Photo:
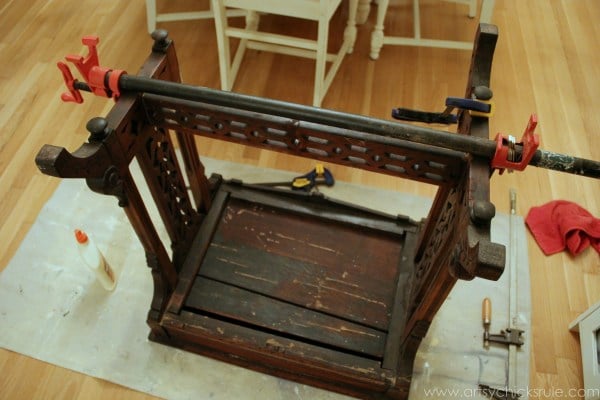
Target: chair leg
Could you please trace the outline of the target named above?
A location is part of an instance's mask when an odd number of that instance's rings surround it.
[[[469,8],[468,17],[471,18],[475,18],[477,13],[477,6],[478,0],[445,0],[445,1],[457,3],[467,5]]]
[[[320,17],[318,24],[318,32],[316,56],[316,61],[313,99],[313,106],[320,107],[323,96],[327,51],[329,23],[328,19],[324,17]]]
[[[477,11],[477,0],[471,0],[469,4],[469,12],[468,16],[471,18],[475,18]]]
[[[420,13],[420,7],[419,0],[413,0],[413,37],[418,41],[422,40],[421,39],[421,34]]]
[[[344,33],[344,42],[349,43],[347,54],[352,54],[353,50],[356,39],[357,31],[356,25],[357,21],[357,11],[359,0],[349,0],[349,14],[346,27]]]
[[[384,31],[383,33],[384,25],[384,21],[387,10],[389,4],[389,0],[379,0],[377,7],[377,14],[376,23],[373,31],[371,35],[371,45],[370,58],[374,60],[378,60],[381,47],[383,46],[384,36]]]
[[[480,18],[480,22],[483,23],[491,23],[495,0],[483,0],[482,2]]]
[[[356,20],[357,24],[363,24],[367,21],[370,11],[370,0],[359,0],[359,2],[357,10],[357,15]]]
[[[156,29],[156,0],[146,0],[147,25],[148,32],[151,33]]]
[[[229,74],[230,84],[232,88],[237,76],[243,57],[248,46],[248,39],[241,39],[232,62],[231,67]],[[252,11],[247,11],[245,17],[245,29],[248,31],[257,31],[259,23],[259,13]]]
[[[221,90],[231,90],[232,84],[230,77],[231,60],[229,40],[226,35],[227,24],[226,9],[222,2],[218,0],[211,0],[212,7],[214,13],[215,27],[219,57],[219,65],[221,85]]]

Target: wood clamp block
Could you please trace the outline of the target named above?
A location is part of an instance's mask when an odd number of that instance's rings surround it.
[[[512,328],[507,328],[506,330],[502,330],[499,334],[490,334],[491,317],[492,313],[491,300],[486,297],[482,303],[482,320],[484,327],[484,333],[483,338],[485,347],[488,348],[490,342],[498,343],[508,345],[515,345],[519,347],[523,345],[524,341],[522,338],[523,330]]]

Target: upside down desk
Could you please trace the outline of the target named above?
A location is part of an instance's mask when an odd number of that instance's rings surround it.
[[[363,398],[407,398],[415,354],[434,317],[458,279],[484,278],[498,280],[505,266],[505,247],[490,240],[490,229],[495,210],[489,199],[490,160],[470,153],[401,139],[412,131],[427,136],[432,130],[284,103],[157,81],[152,81],[158,89],[171,88],[174,95],[136,92],[136,79],[118,78],[123,93],[107,117],[89,121],[90,140],[72,154],[60,147],[45,145],[35,159],[42,172],[64,178],[84,178],[94,192],[116,196],[142,244],[155,287],[147,319],[151,340],[296,381]],[[392,215],[343,202],[223,179],[218,173],[207,178],[192,135],[200,135],[327,161],[435,185],[439,188],[427,217],[417,222],[404,215]],[[492,25],[481,25],[475,42],[473,62],[467,86],[467,98],[475,86],[488,86],[497,31]],[[157,33],[153,51],[139,75],[169,81],[178,81],[179,73],[173,45],[167,37]],[[128,166],[136,159],[170,240],[170,250],[163,246],[151,215]],[[459,133],[488,139],[488,119],[460,114]],[[376,132],[379,127],[390,127],[396,134],[386,136]],[[105,80],[114,91],[116,72]],[[175,150],[175,140],[180,146],[181,156]]]
[[[264,375],[147,341],[148,328],[143,318],[152,296],[152,279],[143,265],[144,257],[141,247],[125,215],[115,206],[112,198],[95,195],[79,180],[64,180],[45,206],[15,256],[0,276],[0,347],[169,400],[290,399],[339,400],[348,397]],[[506,386],[507,348],[493,345],[488,351],[482,345],[481,298],[490,297],[493,303],[492,332],[506,328],[507,272],[497,282],[479,279],[457,283],[436,316],[416,355],[409,399],[448,399],[450,389],[475,399],[487,399],[478,388],[479,383],[500,389]],[[390,214],[400,209],[409,210],[412,219],[420,219],[426,216],[431,204],[431,199],[337,181],[334,187],[320,189],[326,196],[377,209]],[[114,292],[106,292],[79,263],[72,232],[74,227],[82,227],[92,233],[104,255],[118,274],[118,285]],[[219,171],[225,177],[237,177],[246,182],[264,182],[270,179],[290,179],[294,174],[203,158],[207,172]],[[520,300],[528,300],[526,241],[518,240],[519,252]],[[500,243],[508,245],[508,216],[497,215],[492,225],[492,238]],[[518,364],[522,377],[516,386],[527,387],[527,365],[530,341],[528,335],[519,353],[524,359]],[[525,303],[522,310],[524,324],[519,327],[527,331],[528,309]],[[142,181],[141,171],[135,167],[132,172],[136,181]],[[160,237],[168,241],[168,234],[161,228]],[[160,218],[156,210],[149,210],[153,218]],[[151,195],[144,189],[141,196],[148,199]],[[519,230],[522,239],[525,233],[521,222]]]

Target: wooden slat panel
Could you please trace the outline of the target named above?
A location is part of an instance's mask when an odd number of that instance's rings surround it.
[[[363,207],[354,203],[348,202],[335,198],[320,198],[308,194],[304,197],[304,192],[293,192],[282,195],[289,189],[277,188],[267,188],[251,183],[243,185],[231,184],[226,186],[232,198],[260,204],[278,209],[288,210],[298,214],[318,216],[319,219],[330,221],[334,223],[358,225],[365,230],[374,230],[400,236],[404,235],[407,231],[416,232],[419,224],[402,213],[395,215]],[[279,196],[273,196],[274,191]]]
[[[385,349],[385,356],[382,362],[382,368],[393,370],[399,367],[399,359],[403,356],[400,351],[402,340],[402,334],[408,317],[407,312],[407,304],[408,297],[403,295],[410,287],[411,277],[414,272],[414,253],[418,239],[418,234],[410,232],[406,237],[402,261],[399,266],[399,275],[397,283],[395,299],[392,306],[390,321]],[[407,370],[412,371],[412,366]]]
[[[243,324],[250,324],[271,331],[279,332],[286,336],[295,337],[307,342],[321,343],[328,347],[338,348],[379,358],[382,358],[385,342],[385,335],[381,332],[330,316],[287,303],[202,277],[197,277],[186,303],[187,307],[204,312],[215,314],[230,320],[239,321]]]
[[[223,191],[219,191],[215,196],[209,211],[201,225],[197,235],[194,239],[188,255],[180,272],[176,288],[170,299],[167,309],[170,312],[175,313],[179,312],[199,270],[211,241],[212,236],[216,227],[222,211],[226,203],[228,196],[228,192]]]
[[[169,332],[174,342],[182,342],[186,349],[240,365],[304,383],[331,389],[356,396],[361,389],[370,394],[385,390],[396,378],[393,372],[381,369],[379,362],[362,357],[324,348],[223,321],[183,310],[180,315],[164,314],[162,324]]]
[[[277,255],[266,253],[256,249],[241,247],[230,247],[212,242],[201,270],[202,276],[222,281],[317,311],[336,315],[352,321],[384,331],[387,330],[389,318],[389,308],[382,297],[367,292],[358,284],[350,283],[341,276],[330,274],[320,266]]]
[[[397,267],[400,257],[402,237],[365,230],[361,232],[344,225],[321,221],[317,218],[288,214],[278,210],[231,199],[223,214],[222,221],[215,234],[205,262],[201,269],[202,275],[228,282],[275,298],[347,319],[382,330],[387,330],[397,277]]]
[[[361,282],[363,277],[368,277],[380,283],[375,286],[391,293],[393,284],[384,284],[395,279],[397,266],[390,266],[390,261],[399,259],[401,247],[400,238],[360,230],[355,226],[323,222],[314,217],[289,214],[276,209],[233,200],[229,203],[217,232],[225,241],[241,243],[276,254],[287,256],[292,255],[296,259],[322,266],[331,270],[344,270],[353,271],[360,276],[357,282]]]

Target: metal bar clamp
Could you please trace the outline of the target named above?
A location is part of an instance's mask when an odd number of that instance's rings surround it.
[[[67,55],[66,60],[74,64],[93,93],[99,96],[117,99],[120,95],[120,90],[118,85],[118,81],[121,75],[126,73],[122,70],[115,70],[108,68],[99,66],[99,59],[96,47],[100,39],[96,36],[90,35],[82,37],[82,42],[88,49],[88,53],[85,57],[80,55]],[[71,102],[82,103],[83,99],[78,89],[75,85],[76,81],[70,71],[68,64],[60,61],[56,64],[63,74],[63,78],[69,91],[62,94],[61,99],[66,102]]]
[[[532,159],[539,145],[539,135],[533,133],[537,125],[537,116],[533,113],[530,118],[520,143],[515,141],[514,137],[510,136],[506,137],[498,133],[495,139],[497,144],[495,154],[491,162],[491,167],[499,170],[500,175],[507,169],[511,172],[512,170],[523,171]],[[521,152],[518,151],[517,146],[521,146]]]

